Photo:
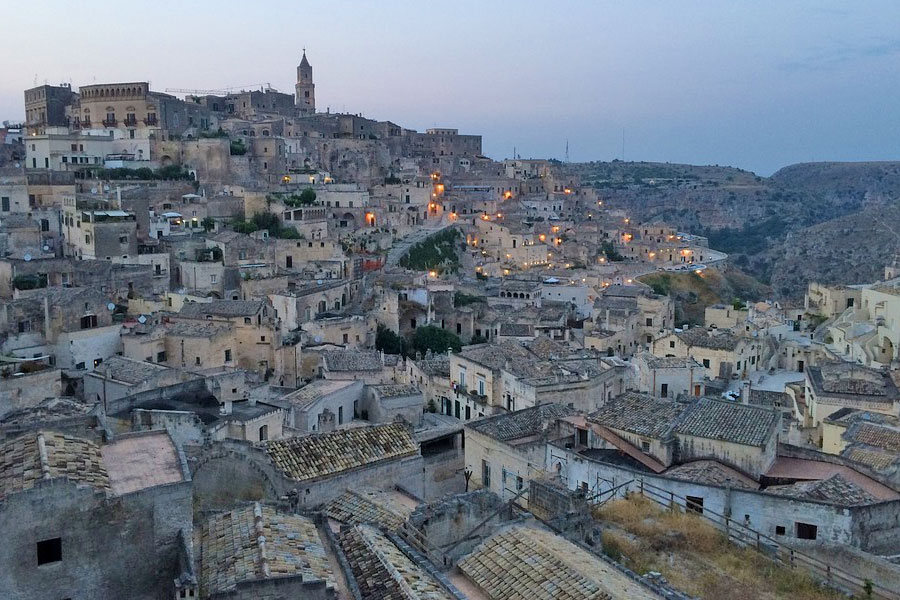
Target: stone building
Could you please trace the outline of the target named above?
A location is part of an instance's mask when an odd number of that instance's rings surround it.
[[[332,432],[275,440],[260,446],[244,442],[224,441],[192,451],[191,465],[195,487],[203,498],[227,507],[235,500],[257,498],[273,501],[288,495],[293,509],[310,509],[329,503],[347,489],[363,487],[383,488],[396,486],[417,497],[425,496],[422,456],[409,428],[402,423],[388,424],[340,429]]]
[[[748,374],[764,368],[764,361],[769,359],[770,349],[763,338],[738,336],[727,330],[709,330],[702,328],[691,328],[668,334],[653,341],[652,352],[656,357],[689,357],[702,364],[709,379],[730,379],[733,375],[737,378],[746,378]]]
[[[304,49],[301,61],[297,68],[297,81],[295,87],[295,102],[301,116],[312,115],[316,114],[315,95],[315,85],[313,81],[313,70],[308,60]]]
[[[257,502],[234,510],[212,516],[199,526],[199,549],[198,556],[201,599],[298,598],[313,600],[333,599],[337,597],[335,577],[326,548],[327,542],[321,539],[315,522],[306,517],[281,513]]]
[[[0,551],[0,561],[13,576],[0,578],[0,596],[19,599],[92,597],[97,598],[124,597],[149,600],[197,593],[196,582],[182,580],[174,585],[181,572],[180,563],[190,562],[189,542],[192,530],[191,478],[183,455],[165,431],[124,435],[102,446],[88,439],[42,430],[0,442],[0,524],[6,539]]]

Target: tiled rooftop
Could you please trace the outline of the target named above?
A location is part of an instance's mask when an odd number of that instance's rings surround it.
[[[648,352],[642,352],[634,358],[639,358],[646,362],[649,368],[654,369],[687,368],[699,368],[702,366],[690,357],[658,357]]]
[[[864,444],[893,452],[900,452],[900,429],[878,425],[871,423],[861,423],[858,427],[848,433],[848,437],[850,441]]]
[[[452,596],[430,575],[411,560],[380,531],[370,525],[357,525],[343,530],[339,537],[339,542],[346,556],[363,598],[367,600],[454,600]]]
[[[408,396],[412,396],[420,394],[420,390],[415,385],[407,384],[382,384],[370,386],[383,398],[391,398]]]
[[[194,303],[196,302],[185,303],[179,313],[179,316],[191,318],[204,318],[208,315],[224,317],[254,316],[261,311],[266,301],[258,300],[249,301],[235,300],[213,300],[212,302],[206,303]]]
[[[92,371],[103,377],[130,384],[137,384],[145,381],[157,374],[163,371],[170,370],[167,366],[135,360],[121,356],[114,355],[108,358]]]
[[[590,600],[611,599],[647,600],[659,597],[606,562],[550,531],[522,525],[512,525],[490,537],[458,564],[462,573],[492,600]]]
[[[803,482],[780,486],[773,486],[766,489],[770,493],[802,499],[832,502],[842,505],[870,504],[876,501],[874,497],[859,486],[843,477],[839,474],[835,474],[827,479]]]
[[[233,589],[238,582],[271,577],[299,576],[306,580],[324,580],[329,588],[335,588],[335,581],[326,552],[314,523],[306,517],[279,513],[275,509],[255,504],[211,517],[200,528],[200,584],[203,597]]]
[[[375,523],[395,531],[407,518],[413,510],[397,502],[387,492],[371,489],[349,489],[326,506],[325,513],[331,518],[342,523],[350,524]]]
[[[844,449],[840,456],[869,467],[877,471],[884,471],[889,469],[896,464],[900,464],[900,455],[878,449],[876,450],[852,445]]]
[[[742,338],[723,330],[719,330],[714,333],[702,328],[693,328],[675,334],[680,340],[689,346],[694,346],[719,350],[734,350]]]
[[[540,405],[475,421],[467,424],[466,426],[478,432],[501,441],[509,441],[538,434],[542,431],[545,423],[572,414],[574,410],[563,405],[553,403]]]
[[[380,461],[414,455],[418,452],[418,446],[408,428],[400,423],[345,429],[329,433],[270,441],[264,448],[275,466],[289,478],[300,481],[326,476]]]
[[[54,432],[47,431],[28,433],[0,443],[0,501],[13,493],[33,488],[39,480],[64,478],[77,484],[85,484],[105,491],[109,490],[109,478],[98,446],[90,441]]]
[[[382,369],[385,364],[389,361],[389,357],[393,359],[393,363],[396,364],[396,356],[388,355],[384,355],[384,363],[382,359],[382,353],[378,351],[356,350],[336,350],[326,351],[322,353],[325,366],[328,371],[377,371]]]
[[[298,408],[303,408],[309,406],[317,400],[323,397],[340,391],[355,384],[355,382],[351,381],[335,380],[326,380],[314,380],[305,386],[282,397],[281,400],[285,401]]]
[[[743,489],[758,489],[759,485],[750,478],[734,469],[715,461],[707,460],[702,460],[683,464],[665,471],[665,475],[692,482]]]
[[[677,434],[720,440],[749,446],[763,446],[770,438],[778,418],[778,414],[769,409],[707,398],[702,398],[687,409],[675,428]]]
[[[677,402],[658,399],[647,394],[632,392],[627,392],[610,400],[600,409],[589,415],[589,420],[613,429],[621,430],[657,439],[661,439],[667,436],[671,430],[675,421],[688,406]]]

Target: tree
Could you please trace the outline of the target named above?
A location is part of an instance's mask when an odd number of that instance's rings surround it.
[[[470,345],[486,343],[488,340],[487,338],[481,335],[475,334],[477,335],[472,336],[469,343]]]
[[[387,354],[391,354],[395,355],[404,353],[406,344],[404,339],[383,325],[379,324],[377,328],[375,343],[376,349],[383,351]]]
[[[215,220],[211,217],[207,216],[202,219],[200,224],[206,232],[212,231],[215,227]]]
[[[417,328],[411,340],[411,352],[418,352],[425,356],[428,350],[437,354],[445,353],[449,348],[456,352],[461,351],[462,343],[458,336],[450,332],[435,326],[425,326]]]
[[[315,191],[311,187],[307,187],[301,192],[300,197],[300,202],[303,204],[310,205],[314,204],[317,196]]]

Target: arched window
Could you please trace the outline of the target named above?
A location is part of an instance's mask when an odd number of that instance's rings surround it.
[[[326,302],[322,299],[318,304],[318,312],[320,313],[324,313],[327,309]]]
[[[267,425],[263,425],[259,427],[259,441],[266,441],[268,438],[268,427]]]

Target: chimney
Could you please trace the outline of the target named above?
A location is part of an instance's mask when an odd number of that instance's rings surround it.
[[[745,405],[749,405],[750,401],[750,397],[751,381],[742,381],[741,394],[741,403]]]
[[[256,406],[256,402],[257,402],[256,398],[250,395],[248,391],[243,392],[243,398],[247,401],[249,406],[253,407]]]
[[[231,415],[233,410],[233,403],[231,399],[225,399],[220,409],[220,415]]]
[[[606,309],[605,318],[605,327],[604,327],[607,331],[610,330],[610,309],[608,308]]]

